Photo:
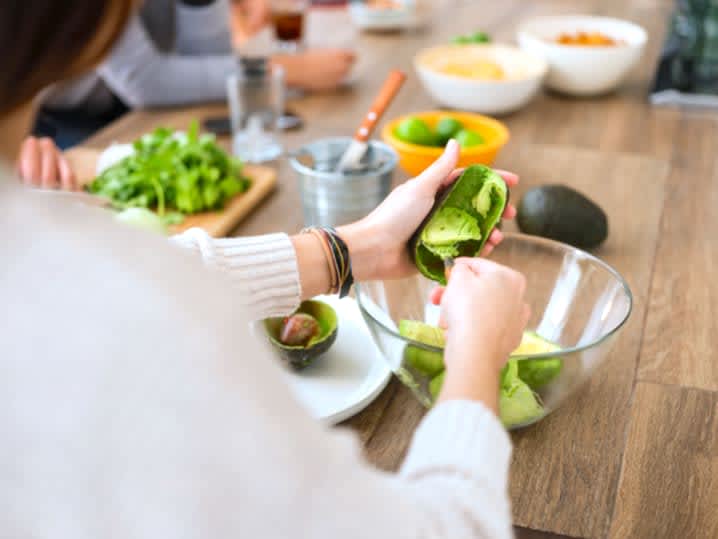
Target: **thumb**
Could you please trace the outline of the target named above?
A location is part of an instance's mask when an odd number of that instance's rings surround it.
[[[442,155],[418,176],[414,179],[421,187],[430,191],[432,195],[436,193],[442,185],[443,181],[449,176],[456,167],[459,157],[459,145],[455,140],[451,139],[447,144]]]

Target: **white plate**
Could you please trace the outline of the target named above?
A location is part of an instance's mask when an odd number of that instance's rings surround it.
[[[391,378],[391,371],[373,340],[354,299],[350,298],[339,299],[334,296],[321,296],[316,298],[329,304],[336,310],[339,321],[339,328],[336,341],[327,353],[301,371],[286,371],[285,378],[292,391],[314,417],[329,424],[336,424],[360,412],[379,395]]]

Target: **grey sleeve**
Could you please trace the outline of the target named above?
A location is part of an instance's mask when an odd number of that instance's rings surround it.
[[[225,82],[228,74],[235,68],[235,57],[231,54],[209,54],[204,52],[213,40],[203,38],[201,31],[184,38],[180,32],[189,23],[180,21],[178,16],[177,50],[186,54],[164,53],[158,50],[139,17],[134,17],[106,60],[98,69],[98,73],[106,84],[120,99],[133,108],[180,105],[222,100],[226,98]],[[225,39],[227,50],[231,50],[231,43]],[[202,28],[201,16],[198,21],[197,28]],[[202,10],[206,8],[183,8]]]
[[[230,15],[230,8],[228,0],[182,0],[175,3],[175,34],[176,38],[175,45],[176,52],[181,55],[232,54],[232,39],[229,21]]]

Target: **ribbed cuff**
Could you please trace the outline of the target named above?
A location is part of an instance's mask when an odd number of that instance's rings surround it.
[[[206,264],[228,274],[237,284],[244,296],[247,304],[256,319],[291,314],[299,304],[301,296],[301,288],[295,250],[287,234],[276,234],[242,238],[231,238],[215,239],[199,228],[194,228],[171,238],[172,242],[184,248],[198,252]]]
[[[175,45],[179,54],[200,55],[211,54],[215,55],[232,53],[232,42],[229,24],[231,14],[228,0],[216,0],[207,6],[190,6],[179,2],[175,2],[176,28],[177,41]]]
[[[425,417],[416,431],[408,454],[399,473],[408,478],[419,478],[436,473],[453,473],[478,478],[490,488],[498,492],[506,492],[512,448],[510,437],[496,416],[481,403],[470,401],[448,401],[435,406]]]

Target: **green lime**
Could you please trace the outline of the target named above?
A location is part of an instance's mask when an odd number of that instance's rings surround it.
[[[483,144],[485,143],[484,138],[480,134],[475,131],[470,130],[466,129],[463,129],[456,134],[455,138],[459,144],[463,148],[467,148]]]
[[[448,116],[443,116],[436,125],[436,133],[438,137],[440,145],[445,145],[450,138],[454,137],[457,133],[463,129],[463,125],[456,119]]]
[[[459,35],[454,37],[451,41],[453,44],[460,45],[477,44],[488,43],[492,40],[486,32],[478,31],[472,34],[466,35]]]
[[[477,31],[469,37],[472,43],[486,43],[490,42],[490,36],[486,33],[481,31]]]
[[[402,141],[409,143],[426,146],[432,146],[436,144],[436,136],[425,121],[417,117],[412,116],[405,119],[395,128],[395,135]]]
[[[472,39],[468,36],[466,36],[460,35],[462,36],[457,36],[453,38],[452,39],[452,43],[458,45],[464,45],[472,43]]]

